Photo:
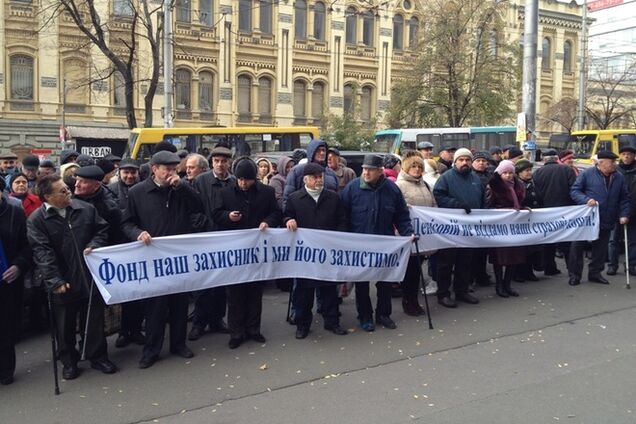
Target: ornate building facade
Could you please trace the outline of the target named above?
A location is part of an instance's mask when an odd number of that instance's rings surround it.
[[[319,125],[324,113],[341,113],[357,108],[358,118],[364,122],[380,121],[390,101],[392,74],[405,66],[416,53],[418,33],[427,21],[418,0],[394,0],[387,2],[351,0],[177,0],[174,12],[174,126]],[[0,142],[3,149],[22,150],[57,147],[60,124],[100,128],[126,128],[124,101],[126,94],[120,73],[114,72],[104,55],[82,35],[70,17],[63,13],[49,20],[46,12],[55,5],[55,0],[0,0]],[[562,96],[576,93],[581,6],[571,3],[543,0],[541,4],[537,102],[538,114]],[[130,33],[133,10],[128,0],[98,1],[98,12],[111,40]],[[135,67],[136,84],[133,95],[139,122],[143,122],[144,99],[151,70],[149,45],[139,36]],[[507,42],[519,42],[522,38],[524,14],[523,0],[512,0],[509,9]],[[163,80],[161,75],[153,106],[153,125],[162,126]],[[161,2],[148,0],[150,8],[160,8]]]

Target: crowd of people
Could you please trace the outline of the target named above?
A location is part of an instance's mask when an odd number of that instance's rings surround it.
[[[99,160],[71,151],[62,151],[59,168],[30,154],[20,162],[13,153],[0,156],[0,384],[12,384],[16,366],[15,345],[20,336],[24,290],[29,290],[28,308],[31,325],[46,326],[46,311],[57,340],[57,358],[63,364],[62,374],[67,381],[80,376],[79,361],[86,359],[92,368],[108,374],[119,370],[109,359],[104,323],[104,305],[83,259],[95,248],[133,241],[150,244],[155,237],[210,231],[283,227],[291,231],[304,228],[415,238],[409,212],[411,206],[458,209],[469,215],[474,209],[529,209],[574,205],[600,206],[600,234],[591,244],[588,281],[609,284],[601,273],[609,260],[608,275],[618,273],[622,226],[627,224],[630,263],[636,268],[636,225],[628,225],[636,209],[636,149],[627,145],[620,150],[620,160],[611,152],[599,152],[596,165],[580,172],[572,163],[572,152],[543,151],[543,165],[536,170],[516,146],[479,151],[442,146],[435,161],[432,143],[423,142],[403,156],[366,154],[359,177],[348,167],[338,151],[321,140],[311,140],[306,150],[299,149],[273,163],[263,158],[233,158],[231,149],[220,143],[205,155],[178,151],[171,143],[159,142],[148,165],[110,155]],[[419,302],[420,293],[435,294],[441,307],[456,308],[458,303],[479,304],[473,286],[492,286],[487,264],[492,264],[495,293],[502,298],[519,296],[512,282],[537,281],[536,271],[548,276],[560,274],[554,257],[565,257],[570,286],[581,284],[585,242],[550,245],[491,248],[451,248],[411,255],[402,284],[376,281],[376,305],[371,302],[370,281],[337,284],[299,278],[278,286],[291,290],[290,322],[296,327],[295,338],[304,340],[310,332],[315,301],[325,330],[341,336],[348,333],[340,326],[340,299],[354,290],[358,324],[365,331],[397,328],[392,318],[392,298],[399,294],[405,314],[417,317],[425,312]],[[211,331],[229,334],[228,347],[234,349],[249,341],[266,342],[261,327],[263,282],[251,282],[155,297],[121,304],[121,327],[114,346],[142,345],[139,368],[153,367],[161,353],[168,324],[170,353],[186,358],[195,355],[187,345]],[[421,287],[422,262],[427,263],[427,287]],[[193,322],[188,333],[188,317]]]

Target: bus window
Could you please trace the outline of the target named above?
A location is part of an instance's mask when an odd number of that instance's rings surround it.
[[[465,147],[469,147],[469,134],[453,133],[448,134],[443,134],[442,138],[444,147],[454,147],[458,148]]]
[[[624,147],[629,146],[633,148],[636,148],[636,133],[634,134],[622,134],[618,135],[619,151]]]
[[[313,138],[311,134],[300,134],[298,135],[299,139],[300,143],[299,142],[300,148],[306,149]]]
[[[575,159],[590,159],[594,147],[594,143],[596,138],[596,134],[588,134],[590,135],[574,136],[572,141],[567,145],[567,149],[572,150],[574,154]]]
[[[380,153],[387,153],[391,152],[395,141],[399,136],[398,134],[382,134],[374,136],[375,138],[372,151]]]
[[[604,151],[612,151],[612,141],[610,140],[600,140],[597,148],[597,152]]]

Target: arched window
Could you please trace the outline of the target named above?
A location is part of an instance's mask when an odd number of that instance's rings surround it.
[[[113,106],[118,107],[125,107],[126,103],[125,97],[126,93],[125,81],[123,75],[118,71],[113,72]]]
[[[551,69],[551,40],[547,37],[545,37],[542,42],[542,64],[541,66],[543,70],[547,70]]]
[[[268,121],[271,117],[272,90],[272,80],[268,77],[262,77],[257,81],[259,82],[258,93],[258,112],[260,115],[262,120],[266,117]]]
[[[260,8],[260,23],[259,28],[262,33],[271,34],[272,32],[272,0],[261,0],[259,4]]]
[[[191,23],[191,0],[176,0],[175,9],[176,7],[176,21],[183,23]]]
[[[351,6],[346,9],[345,15],[346,17],[346,24],[345,22],[346,30],[346,43],[353,44],[357,43],[357,10]]]
[[[211,112],[213,109],[213,73],[205,71],[199,73],[199,107],[200,111],[207,112]]]
[[[566,40],[564,44],[563,53],[563,71],[568,73],[572,72],[572,42],[568,40]]]
[[[307,34],[307,4],[305,0],[296,0],[294,7],[295,11],[295,37],[301,39],[305,39]]]
[[[323,83],[319,82],[315,82],[313,85],[312,100],[312,115],[314,119],[319,119],[322,117],[324,110],[324,95],[325,87]]]
[[[419,24],[419,20],[417,17],[413,16],[409,21],[409,48],[413,49],[417,47],[418,41]]]
[[[393,19],[393,49],[399,50],[403,50],[404,28],[404,18],[400,15],[395,15]]]
[[[373,47],[374,41],[374,27],[375,17],[372,12],[368,11],[363,14],[362,18],[363,22],[363,44],[369,47]]]
[[[360,107],[360,119],[364,122],[370,122],[371,118],[372,110],[372,88],[367,86],[362,88],[361,92]]]
[[[238,77],[238,98],[237,105],[239,116],[239,121],[248,121],[251,117],[251,93],[252,81],[249,76],[242,75]]]
[[[251,0],[239,0],[239,31],[250,32],[252,31],[252,4]]]
[[[34,84],[33,82],[34,72],[33,68],[34,64],[33,58],[25,55],[13,55],[10,61],[11,83],[11,99],[16,100],[34,100]]]
[[[305,100],[306,92],[306,82],[299,80],[294,81],[294,104],[293,102],[294,116],[297,118],[305,118],[306,116]]]
[[[213,0],[199,0],[199,20],[200,24],[209,27],[213,25]]]
[[[316,2],[314,8],[314,28],[313,35],[316,40],[324,41],[325,37],[325,27],[326,11],[324,3],[320,2]]]
[[[191,110],[191,72],[186,69],[177,69],[175,75],[175,84],[176,106],[177,110]]]
[[[354,111],[354,106],[355,104],[354,99],[355,91],[352,85],[345,85],[344,88],[344,93],[343,91],[344,96],[343,107],[344,113],[353,113]]]

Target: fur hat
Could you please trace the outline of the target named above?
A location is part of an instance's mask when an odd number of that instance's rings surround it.
[[[413,165],[418,164],[422,166],[422,169],[424,169],[424,161],[422,155],[419,151],[415,150],[410,150],[403,156],[402,161],[402,168],[406,173]]]

